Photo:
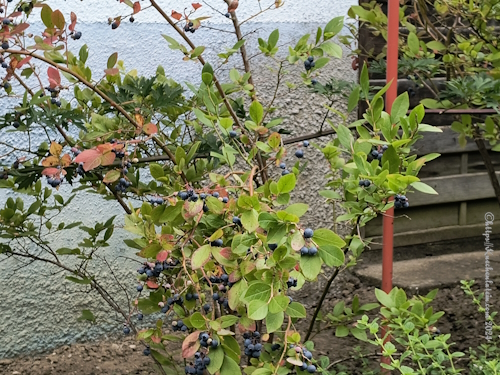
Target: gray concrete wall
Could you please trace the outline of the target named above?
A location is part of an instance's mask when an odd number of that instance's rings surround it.
[[[112,313],[97,295],[81,293],[81,289],[63,279],[60,274],[52,275],[55,270],[36,263],[22,267],[17,260],[0,261],[0,358],[41,351],[78,340],[90,340],[121,333],[121,320]],[[178,82],[190,81],[196,83],[200,81],[200,66],[193,62],[182,62],[180,53],[168,49],[166,41],[159,35],[163,33],[178,38],[152,9],[136,15],[136,22],[132,24],[126,21],[114,32],[107,24],[107,18],[128,11],[128,7],[113,0],[60,1],[48,1],[53,9],[60,8],[69,20],[69,11],[74,11],[79,17],[77,29],[83,32],[82,40],[69,43],[76,54],[81,45],[87,44],[90,51],[88,63],[97,72],[105,67],[108,56],[116,50],[128,69],[136,68],[140,74],[152,75],[159,64]],[[293,44],[305,33],[315,33],[318,26],[324,26],[331,18],[346,14],[349,7],[358,2],[354,0],[287,0],[281,9],[265,13],[245,24],[243,32],[256,31],[246,38],[250,56],[257,52],[257,37],[267,37],[275,28],[279,28],[281,36],[279,44]],[[279,89],[276,105],[280,107],[278,114],[285,118],[285,127],[294,130],[296,135],[317,131],[325,113],[323,98],[311,94],[304,88],[290,91],[284,86]],[[317,193],[324,186],[327,167],[321,160],[321,153],[311,147],[306,152],[307,168],[301,176],[298,189],[293,198],[310,204],[311,208],[305,219],[313,226],[332,226],[332,208],[324,205]],[[86,193],[78,196],[60,219],[69,223],[76,217],[87,225],[106,220],[110,215],[118,215],[116,223],[123,223],[123,212],[115,202],[102,200],[99,196]],[[127,288],[134,289],[135,263],[120,257],[134,257],[134,251],[126,247],[121,240],[130,234],[117,229],[110,248],[103,253],[113,264],[114,269]],[[195,44],[207,46],[206,57],[211,63],[217,60],[216,53],[234,44],[233,35],[210,29],[201,29],[191,36]],[[259,99],[265,104],[272,96],[276,76],[269,71],[270,61],[255,57],[252,62]],[[354,81],[357,73],[351,70],[349,58],[334,61],[323,72],[320,80],[326,80],[333,76]],[[207,25],[213,28],[231,30],[231,21],[205,7],[198,11],[200,15],[213,15]],[[259,3],[264,7],[275,0],[252,1],[240,1],[239,18],[244,19],[257,12]],[[75,321],[83,308],[90,308],[97,315],[97,324],[92,326]],[[56,246],[73,245],[78,241],[72,233],[53,240]],[[172,8],[181,12],[185,2],[170,0],[161,2],[168,14]],[[224,80],[229,67],[242,65],[236,54],[218,75]],[[0,140],[19,143],[19,134],[0,131]],[[287,80],[299,82],[298,76],[303,66],[289,68],[290,74]],[[218,5],[224,14],[227,9],[221,0],[207,0],[214,6]],[[12,194],[0,189],[0,205]],[[72,188],[66,185],[60,190],[64,196],[68,196]],[[109,270],[102,269],[99,274],[105,278],[110,276]],[[42,24],[33,24],[32,29],[41,30]],[[0,114],[6,108],[2,99]],[[288,164],[296,162],[292,156]],[[320,144],[327,139],[319,139]]]

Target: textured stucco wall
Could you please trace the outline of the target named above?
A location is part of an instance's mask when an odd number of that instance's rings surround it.
[[[52,347],[77,340],[87,340],[121,332],[120,319],[110,312],[99,297],[93,294],[82,294],[74,284],[63,281],[60,275],[50,275],[56,271],[36,263],[20,268],[20,262],[8,260],[0,263],[0,358],[25,353],[46,350]],[[97,71],[105,67],[108,56],[116,50],[128,69],[136,68],[140,74],[153,74],[159,64],[178,82],[200,82],[200,66],[193,62],[183,63],[178,52],[169,50],[165,41],[159,34],[164,33],[178,38],[154,11],[149,10],[136,16],[136,22],[131,24],[126,21],[114,32],[107,24],[107,18],[128,11],[127,7],[113,0],[50,1],[53,8],[60,8],[69,19],[69,12],[74,11],[79,17],[78,29],[84,34],[80,41],[71,41],[71,49],[76,53],[85,42],[90,51],[88,63]],[[276,28],[280,29],[280,45],[294,44],[304,33],[315,34],[317,27],[322,26],[335,16],[344,15],[355,0],[287,0],[283,8],[262,15],[245,24],[243,32],[257,31],[248,35],[247,42],[250,56],[257,52],[256,37],[266,37]],[[277,113],[285,117],[285,128],[294,129],[295,135],[316,132],[325,114],[323,98],[309,94],[307,88],[290,91],[282,86],[275,104],[280,108]],[[305,220],[315,227],[332,225],[332,209],[323,205],[317,194],[324,184],[327,165],[321,161],[321,153],[310,146],[304,158],[310,163],[300,178],[299,187],[293,198],[310,204],[311,208]],[[91,194],[81,194],[72,202],[71,209],[60,220],[70,222],[76,216],[87,225],[93,225],[96,220],[103,221],[116,213],[118,225],[123,222],[123,213],[115,202],[105,201]],[[134,251],[125,247],[122,240],[129,234],[116,229],[111,246],[104,254],[113,264],[114,270],[130,289],[134,288],[133,275],[135,266],[133,262],[120,257],[133,257]],[[202,29],[191,36],[196,45],[205,45],[207,60],[217,61],[216,53],[234,44],[233,35],[210,29]],[[269,61],[255,57],[252,61],[259,98],[264,104],[270,100],[275,86],[275,75],[268,70]],[[356,79],[348,59],[334,61],[322,74],[321,81],[332,76],[352,80]],[[200,13],[213,15],[208,24],[214,28],[230,30],[230,21],[204,7]],[[85,307],[97,312],[98,324],[92,327],[76,322],[76,318]],[[239,18],[244,19],[258,11],[258,1],[240,1]],[[187,2],[169,0],[160,2],[169,13],[172,8],[181,11]],[[63,238],[53,239],[58,246],[71,245],[78,240],[67,233]],[[241,66],[239,55],[235,55],[219,75],[224,78],[230,66]],[[303,67],[291,67],[288,80],[294,81]],[[17,134],[0,132],[2,141],[16,141]],[[7,191],[0,189],[0,201],[2,205],[9,196]],[[219,6],[224,14],[226,8],[221,6],[223,0],[209,0],[210,4]],[[71,189],[64,185],[60,192],[67,197]],[[100,275],[110,275],[109,270],[101,270]],[[41,25],[33,25],[33,29],[41,29]],[[264,7],[270,1],[260,1]],[[289,164],[296,162],[290,157]],[[140,2],[144,7],[148,2]],[[323,144],[324,138],[317,141]]]

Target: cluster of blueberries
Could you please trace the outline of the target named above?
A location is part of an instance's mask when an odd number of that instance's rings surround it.
[[[71,32],[70,34],[72,38],[72,39],[77,40],[81,38],[82,34],[80,31],[76,31],[78,32]]]
[[[226,298],[221,298],[221,297],[218,293],[214,293],[213,296],[213,300],[218,302],[221,306],[222,307],[226,309],[229,309],[228,299]]]
[[[47,179],[47,183],[51,186],[55,188],[61,184],[61,180],[60,178],[56,178],[48,177]]]
[[[368,187],[372,184],[371,183],[370,181],[365,179],[366,180],[360,180],[359,182],[359,186],[362,187]]]
[[[408,208],[409,206],[408,198],[406,196],[402,195],[397,195],[393,198],[395,199],[394,206],[395,209]]]
[[[118,192],[122,192],[122,193],[126,192],[127,188],[129,188],[132,184],[131,182],[126,179],[122,177],[123,178],[120,178],[118,183],[115,187],[115,190]]]
[[[113,149],[112,152],[115,153],[115,154],[117,158],[121,158],[125,157],[125,153],[124,149],[121,150],[117,150]],[[111,139],[110,142],[112,144],[117,143],[116,139]],[[118,143],[120,143],[119,141]]]
[[[193,26],[194,25],[191,21],[185,25],[184,30],[185,32],[189,32],[194,33],[196,31]]]
[[[388,149],[388,147],[387,145],[383,145],[380,151],[377,149],[372,150],[370,156],[374,159],[381,160],[383,155],[384,151]]]
[[[291,277],[290,277],[287,282],[287,286],[288,288],[297,287],[297,279],[295,279]]]
[[[195,202],[199,199],[205,200],[208,196],[212,196],[216,198],[220,198],[220,194],[217,192],[212,193],[214,194],[206,193],[202,193],[199,195],[194,192],[194,190],[190,189],[191,190],[178,192],[177,196],[184,201],[187,200]],[[228,198],[223,196],[222,200],[223,204],[228,202]]]
[[[51,95],[51,104],[54,104],[59,107],[61,106],[61,103],[59,99],[58,101],[59,92],[60,92],[59,88],[57,88],[45,87],[45,88]]]
[[[149,199],[149,202],[153,205],[162,205],[164,202],[163,198],[159,197],[153,197]]]
[[[260,334],[258,331],[254,331],[253,334],[246,332],[243,334],[244,342],[244,348],[245,346],[244,353],[245,355],[252,358],[259,358],[261,354],[262,347],[263,347],[260,341]]]
[[[84,177],[85,173],[85,171],[83,167],[84,163],[82,161],[81,164],[80,162],[77,168],[76,171],[81,177]]]
[[[307,60],[305,60],[304,64],[306,71],[308,71],[315,67],[314,58],[313,56],[309,56]]]
[[[300,252],[302,256],[314,256],[318,254],[318,250],[317,248],[313,246],[309,248],[308,248],[305,246],[301,248]]]
[[[316,371],[316,366],[311,363],[308,366],[307,361],[312,361],[313,357],[311,352],[305,348],[303,348],[296,346],[292,344],[291,346],[290,344],[290,348],[295,348],[296,353],[302,353],[303,361],[301,366],[297,366],[300,370],[305,371],[309,373],[315,373]]]
[[[205,332],[201,332],[199,335],[200,345],[201,346],[206,348],[210,346],[210,347],[214,349],[218,347],[219,345],[219,341],[216,339],[214,339],[210,338],[209,334]]]
[[[162,271],[171,269],[176,267],[180,262],[178,259],[169,259],[163,262],[156,262],[154,266],[152,268],[145,264],[136,271],[141,275],[145,273],[147,277],[159,277]]]
[[[229,281],[229,277],[228,275],[224,273],[219,277],[213,275],[209,277],[209,280],[211,284],[218,284],[218,290],[221,292],[225,292],[228,290],[227,289],[231,288],[233,284]],[[222,307],[226,309],[229,309],[228,299],[226,298],[221,297],[218,292],[217,292],[212,295],[213,300],[218,302],[221,306]]]
[[[185,332],[189,329],[188,328],[181,319],[177,321],[173,321],[172,324],[172,328],[174,332],[181,331],[181,332]]]
[[[179,305],[181,307],[184,302],[184,298],[178,294],[174,294],[173,297],[168,297],[165,305],[164,303],[161,309],[161,313],[165,314],[166,313],[169,311],[171,306],[175,304]]]
[[[191,375],[202,375],[204,374],[207,367],[210,363],[210,358],[202,353],[196,351],[195,356],[195,360],[194,364],[190,362],[190,365],[185,366],[185,373]]]

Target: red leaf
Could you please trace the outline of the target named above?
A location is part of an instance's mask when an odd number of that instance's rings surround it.
[[[151,339],[154,343],[158,344],[161,343],[161,337],[160,337],[153,335],[152,337],[151,335]]]
[[[59,173],[60,171],[59,169],[55,168],[46,168],[42,171],[42,175],[47,176],[51,175],[55,175]]]
[[[192,357],[196,353],[200,346],[198,339],[200,332],[201,331],[195,331],[186,337],[182,345],[182,356],[183,358],[187,358]]]
[[[229,6],[228,8],[228,12],[230,13],[234,11],[238,8],[239,2],[238,0],[233,0]]]
[[[107,75],[112,76],[113,76],[119,73],[119,69],[117,68],[112,68],[110,69],[105,69],[104,71]]]
[[[15,35],[13,34],[18,34],[22,32],[27,29],[30,25],[27,23],[22,23],[18,25],[14,28],[14,29],[10,31],[10,34]]]
[[[195,10],[199,9],[202,5],[199,3],[192,3],[192,5]]]
[[[73,12],[72,11],[70,16],[71,20],[71,23],[69,27],[68,27],[70,31],[74,31],[75,25],[76,27],[77,18],[76,14]]]
[[[20,12],[17,11],[12,13],[7,17],[10,18],[15,18],[20,16],[24,13]]]
[[[74,160],[75,163],[79,163],[82,162],[84,163],[83,167],[85,171],[88,171],[93,169],[97,167],[101,164],[101,160],[102,154],[101,152],[95,149],[89,149],[91,150],[86,150],[80,153]]]
[[[154,282],[155,281],[149,280],[146,282],[146,286],[147,284],[148,288],[153,289],[158,289],[159,287],[159,285]]]
[[[163,262],[168,258],[169,252],[163,250],[159,252],[156,257],[156,260],[160,262]]]
[[[134,14],[138,13],[141,9],[141,6],[139,2],[140,1],[136,1],[133,5],[133,12]]]
[[[222,248],[219,253],[224,258],[229,260],[230,259],[232,254],[231,249],[230,247],[225,247],[227,248]]]
[[[20,61],[16,67],[18,69],[20,69],[22,66],[23,65],[28,62],[32,59],[32,56],[28,56],[26,57]]]
[[[180,20],[182,18],[182,14],[179,13],[173,10],[172,11],[171,15],[172,17],[173,18],[177,20]]]
[[[60,75],[58,70],[52,67],[49,67],[47,72],[49,79],[51,89],[52,88],[53,88],[60,85],[61,79]]]
[[[145,133],[148,135],[156,134],[158,131],[158,129],[156,125],[152,123],[150,123],[148,124],[143,127],[144,134]]]

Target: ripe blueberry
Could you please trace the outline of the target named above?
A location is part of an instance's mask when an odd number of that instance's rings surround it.
[[[142,285],[138,285],[137,287],[137,291],[140,292],[143,290],[143,286]]]
[[[235,131],[231,131],[230,130],[229,135],[231,138],[235,138],[237,137],[237,133]]]
[[[283,163],[280,163],[279,167],[284,170],[285,168],[286,170],[286,164],[282,162]]]
[[[269,243],[271,244],[268,244],[269,249],[273,251],[278,247],[278,244],[274,243]]]
[[[304,238],[312,238],[314,233],[314,231],[312,229],[308,228],[304,230]]]
[[[315,366],[311,364],[311,366],[310,364],[307,368],[307,372],[312,373],[316,372],[316,368]]]
[[[4,41],[1,46],[3,50],[4,48],[5,50],[9,48],[9,44],[8,41]]]
[[[130,332],[130,328],[126,326],[126,327],[123,328],[123,330],[124,334],[128,335]]]
[[[302,247],[300,251],[301,253],[301,255],[307,255],[309,254],[309,250],[308,248],[304,246],[305,247]]]
[[[76,32],[74,35],[74,39],[77,40],[81,38],[82,34],[80,31]]]
[[[115,22],[113,22],[111,26],[113,28],[111,29],[116,29],[118,26],[119,25]]]
[[[143,354],[146,356],[149,356],[151,352],[150,353],[150,349],[151,348],[147,347],[143,350]]]
[[[317,254],[318,252],[317,248],[313,246],[314,247],[309,248],[309,255],[313,256]]]
[[[290,174],[290,171],[289,171],[285,169],[285,170],[282,171],[282,176],[289,174]]]
[[[240,218],[235,216],[234,218],[233,216],[233,220],[232,220],[234,224],[239,225],[241,225],[242,224]]]
[[[295,156],[298,158],[303,158],[304,154],[303,150],[298,150],[295,152]]]
[[[305,140],[304,142],[303,140],[303,145],[304,147],[308,147],[309,145],[309,141]]]

